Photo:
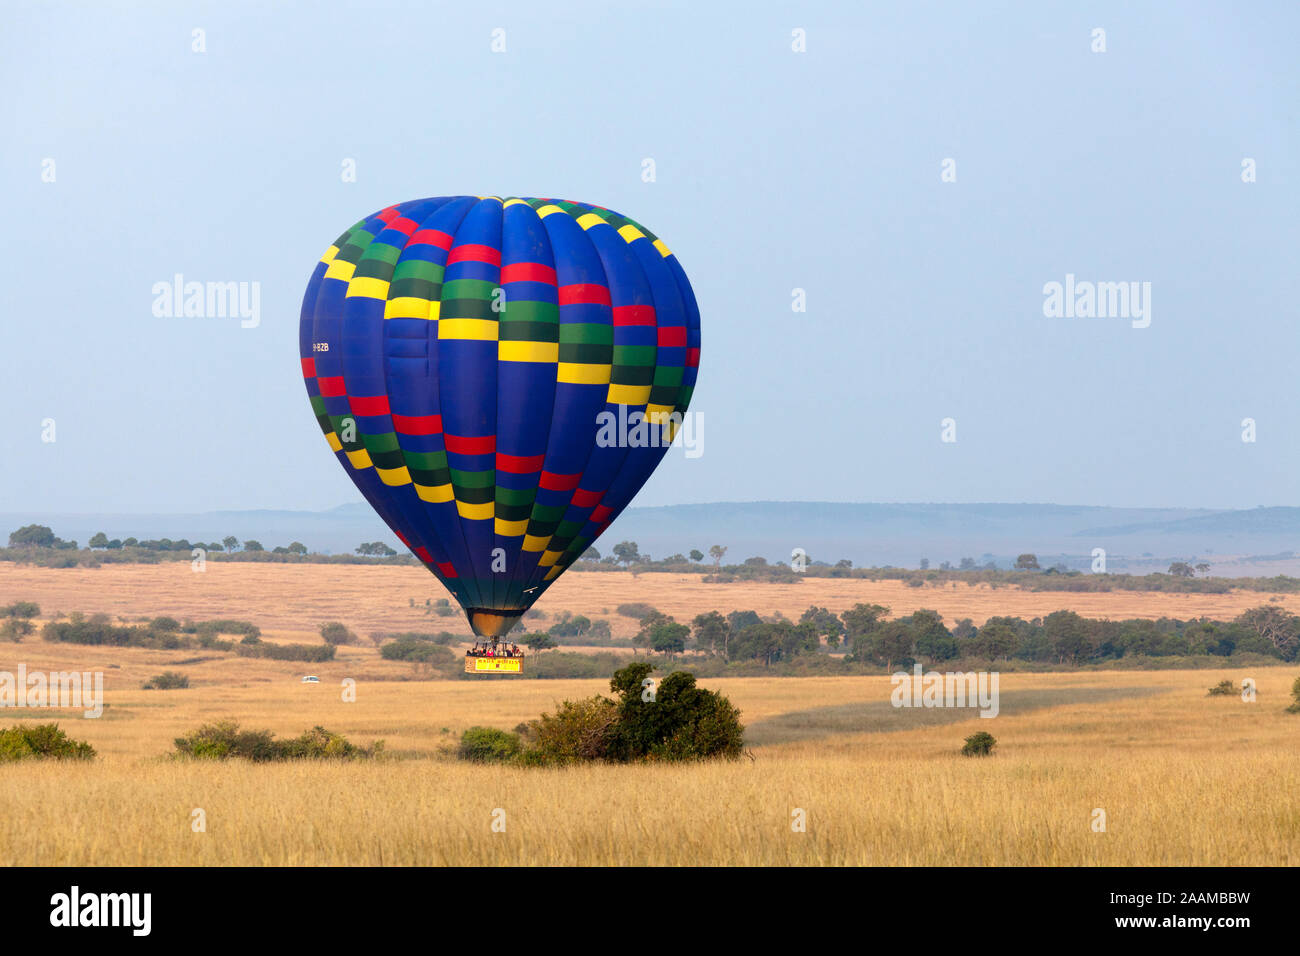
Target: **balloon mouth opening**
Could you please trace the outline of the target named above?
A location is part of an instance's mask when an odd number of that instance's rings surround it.
[[[522,617],[525,609],[489,609],[471,608],[466,611],[472,631],[477,637],[491,639],[499,638],[507,634]]]

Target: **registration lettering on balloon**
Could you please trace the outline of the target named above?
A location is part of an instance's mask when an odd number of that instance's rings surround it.
[[[422,199],[390,206],[354,224],[327,249],[308,283],[300,317],[300,359],[312,410],[333,451],[372,508],[464,607],[476,636],[500,638],[624,510],[663,457],[685,415],[696,381],[700,349],[699,311],[686,273],[664,242],[637,222],[603,207],[558,199],[457,196]],[[601,420],[628,420],[633,411],[660,431],[662,440],[644,443],[598,441]]]

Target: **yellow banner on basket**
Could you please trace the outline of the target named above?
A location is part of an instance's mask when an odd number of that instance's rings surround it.
[[[522,673],[522,658],[494,657],[475,657],[471,656],[466,658],[465,670],[469,673]]]

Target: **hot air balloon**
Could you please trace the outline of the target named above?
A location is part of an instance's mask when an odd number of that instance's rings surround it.
[[[696,380],[700,345],[699,312],[689,280],[664,242],[634,220],[599,206],[554,199],[459,196],[422,199],[390,206],[354,224],[327,249],[308,282],[300,317],[300,356],[310,403],[330,447],[369,504],[463,607],[479,643],[473,653],[501,657],[499,641],[535,601],[613,522],[656,468],[687,409]]]

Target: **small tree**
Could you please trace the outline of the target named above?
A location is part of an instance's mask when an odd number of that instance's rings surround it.
[[[1014,564],[1015,570],[1036,571],[1041,569],[1036,555],[1032,553],[1019,554]]]
[[[96,753],[91,744],[70,738],[54,722],[35,726],[17,725],[0,730],[0,763],[25,759],[90,760]]]
[[[179,672],[165,670],[162,674],[156,675],[142,685],[144,690],[156,689],[160,690],[181,689],[187,689],[190,685],[188,676]]]
[[[689,556],[690,560],[697,563],[703,560],[704,554],[697,549],[690,549]]]
[[[482,726],[474,726],[463,732],[457,752],[461,758],[475,763],[501,763],[509,761],[516,757],[520,750],[520,740],[518,735],[501,730]]]
[[[226,536],[222,541],[224,548],[228,552],[233,552],[239,548],[239,540],[234,536]]]
[[[692,621],[696,648],[714,655],[720,649],[724,650],[724,655],[730,628],[728,621],[723,615],[716,611],[698,614]]]
[[[617,761],[650,759],[672,761],[711,758],[737,759],[743,751],[743,726],[739,720],[740,712],[721,694],[699,688],[693,675],[684,671],[673,672],[659,682],[651,696],[644,682],[653,669],[649,664],[637,662],[617,671],[609,683],[617,698],[618,720],[610,740],[608,757]]]
[[[9,546],[14,547],[53,547],[56,539],[52,529],[46,526],[32,524],[18,529],[9,535]]]
[[[357,635],[342,623],[336,621],[322,624],[320,628],[320,635],[327,644],[334,645],[342,645],[353,644],[357,642]]]
[[[247,552],[262,552],[265,550],[262,544],[258,541],[254,539],[243,541],[243,550]]]
[[[5,619],[0,626],[0,639],[18,643],[25,637],[30,636],[34,631],[34,624],[29,620],[14,617]]]
[[[809,624],[819,641],[824,638],[829,649],[838,646],[845,632],[845,628],[839,617],[827,609],[814,606],[809,608],[801,615],[800,622]]]
[[[1284,659],[1293,659],[1298,645],[1300,645],[1300,617],[1277,605],[1268,605],[1250,609],[1238,616],[1235,622],[1250,628],[1274,647]]]
[[[1287,713],[1300,713],[1300,678],[1298,676],[1293,684],[1291,693],[1295,702],[1287,708]]]
[[[726,546],[715,545],[710,547],[709,552],[710,556],[714,559],[715,570],[719,570],[720,566],[721,560],[728,550]]]
[[[997,742],[989,732],[980,731],[966,738],[961,753],[965,756],[990,756]]]
[[[674,655],[684,651],[686,641],[691,632],[688,625],[677,623],[670,617],[657,623],[650,629],[648,644],[650,649],[663,654],[671,659]]]
[[[552,649],[558,646],[548,632],[536,632],[530,634],[525,641],[525,645],[535,653],[539,653],[544,650]]]
[[[613,553],[618,562],[626,566],[639,561],[641,557],[637,543],[630,541],[623,541],[613,547]]]

